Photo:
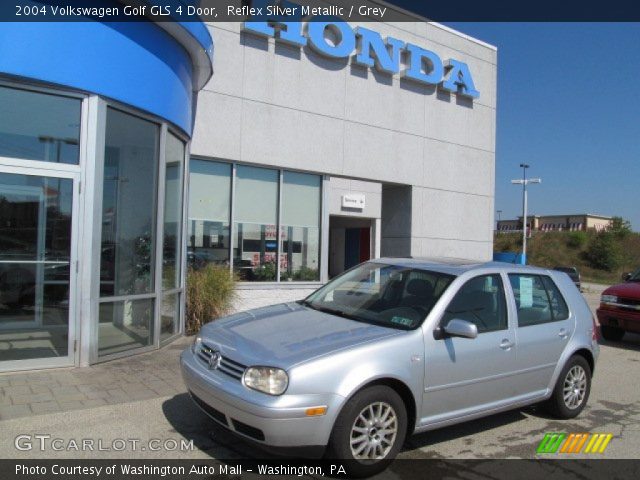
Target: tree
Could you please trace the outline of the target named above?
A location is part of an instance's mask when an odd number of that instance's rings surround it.
[[[622,252],[619,244],[616,240],[615,235],[612,231],[600,232],[594,236],[587,250],[586,255],[592,267],[600,270],[613,271],[621,265],[622,259]]]
[[[631,223],[627,220],[619,216],[614,216],[611,221],[610,228],[609,226],[609,231],[619,238],[625,238],[628,234],[632,232]]]

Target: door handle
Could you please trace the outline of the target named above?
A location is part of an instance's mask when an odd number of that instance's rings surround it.
[[[566,329],[562,328],[561,328],[558,334],[562,339],[566,339],[568,337],[568,333]]]
[[[504,350],[508,350],[512,348],[514,345],[514,343],[507,339],[503,339],[501,343],[500,344],[500,348]]]

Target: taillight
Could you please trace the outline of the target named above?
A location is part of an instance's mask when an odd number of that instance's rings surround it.
[[[592,315],[592,326],[593,324],[592,333],[592,341],[597,342],[600,338],[600,331],[598,326],[594,315]]]

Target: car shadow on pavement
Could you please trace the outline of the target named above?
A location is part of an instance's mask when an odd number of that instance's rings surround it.
[[[522,411],[534,414],[534,412],[529,412],[529,406],[525,409],[513,410],[497,414],[471,421],[437,429],[428,431],[409,437],[405,443],[402,456],[406,458],[411,458],[415,456],[422,458],[440,458],[440,455],[421,450],[427,447],[462,438],[467,437],[464,441],[468,446],[474,445],[479,437],[473,437],[480,433],[524,420],[528,417]]]
[[[606,340],[602,338],[599,339],[599,344],[605,346],[621,349],[629,350],[634,351],[640,351],[640,335],[638,334],[626,332],[624,336],[621,341],[612,341]]]
[[[203,412],[193,401],[187,393],[181,393],[165,401],[162,405],[163,414],[175,432],[181,435],[187,440],[193,441],[194,447],[215,459],[234,459],[255,458],[260,456],[264,458],[268,455],[262,452],[254,446],[243,441],[218,424]]]

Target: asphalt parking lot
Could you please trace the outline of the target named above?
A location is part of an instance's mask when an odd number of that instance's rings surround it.
[[[31,415],[0,421],[0,458],[183,458],[188,459],[264,457],[261,453],[219,428],[195,407],[181,387],[174,394],[83,409]],[[568,421],[559,421],[548,416],[538,408],[532,407],[500,414],[475,421],[413,436],[407,443],[399,458],[534,458],[537,447],[546,432],[610,433],[614,436],[605,452],[598,458],[640,458],[640,335],[627,335],[621,343],[603,343],[593,382],[590,403],[579,418]],[[140,441],[138,449],[108,452],[67,450],[59,451],[33,449],[19,452],[13,442],[19,434],[43,434],[64,440],[88,438],[101,439],[108,445],[113,439],[134,438]],[[193,451],[151,451],[143,447],[149,439],[193,440]],[[584,294],[593,309],[597,304],[600,290],[595,286]],[[164,349],[164,355],[175,355],[188,341],[184,339],[170,349]]]

